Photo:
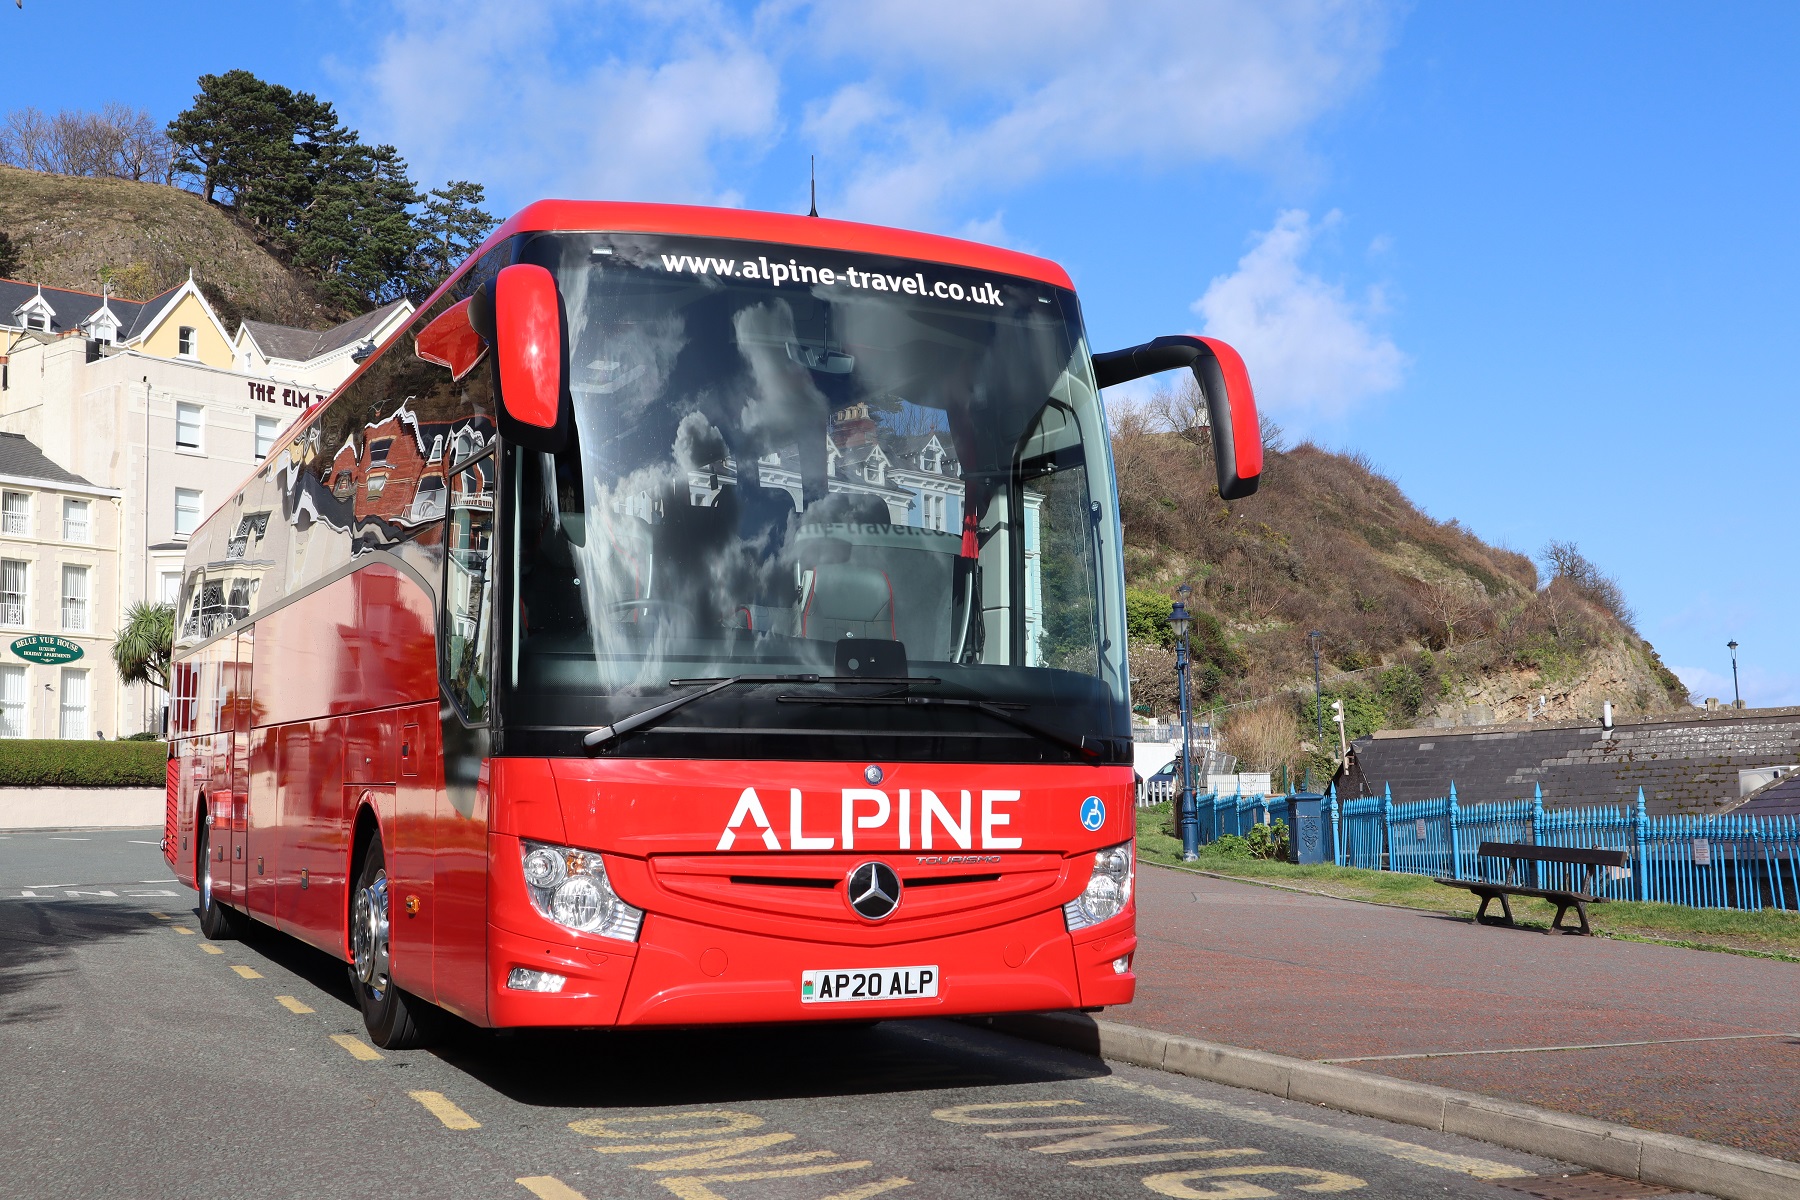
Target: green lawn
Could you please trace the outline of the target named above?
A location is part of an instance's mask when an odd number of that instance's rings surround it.
[[[1180,841],[1168,833],[1169,804],[1138,809],[1138,850],[1144,861],[1187,867],[1234,878],[1277,885],[1340,898],[1472,916],[1480,902],[1472,893],[1439,885],[1424,876],[1329,866],[1302,866],[1217,852],[1213,847],[1202,847],[1198,863],[1181,864]],[[1705,949],[1772,956],[1800,963],[1800,914],[1773,910],[1749,912],[1630,902],[1611,902],[1589,906],[1591,926],[1603,937],[1669,942]],[[1556,911],[1552,904],[1516,897],[1512,902],[1516,919],[1528,926],[1547,928]]]

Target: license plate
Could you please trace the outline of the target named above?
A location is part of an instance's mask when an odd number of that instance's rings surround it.
[[[801,1003],[826,1003],[937,997],[939,969],[934,965],[928,966],[803,971],[801,982]]]

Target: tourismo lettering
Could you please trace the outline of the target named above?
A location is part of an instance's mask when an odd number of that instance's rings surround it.
[[[960,789],[948,803],[932,789],[900,789],[895,793],[873,788],[844,788],[836,799],[836,822],[818,820],[831,801],[816,801],[809,826],[806,799],[799,788],[789,788],[787,850],[829,850],[856,850],[858,836],[867,833],[880,842],[897,837],[898,850],[947,848],[946,840],[960,850],[984,850],[1021,849],[1023,839],[1001,834],[1013,821],[1007,807],[1021,799],[1019,790],[982,789],[977,823],[973,791]],[[733,850],[743,837],[746,849],[783,850],[784,846],[755,787],[746,787],[740,794],[715,849]],[[835,826],[836,836],[821,832]]]

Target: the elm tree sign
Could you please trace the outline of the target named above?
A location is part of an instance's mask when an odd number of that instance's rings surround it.
[[[35,663],[50,665],[69,663],[82,658],[84,653],[83,647],[71,640],[53,635],[32,635],[14,640],[11,644],[12,651],[19,657]]]

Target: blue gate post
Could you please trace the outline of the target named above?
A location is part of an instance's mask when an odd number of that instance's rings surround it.
[[[1384,797],[1382,809],[1383,821],[1383,841],[1381,849],[1380,869],[1392,870],[1391,860],[1393,812],[1391,796],[1391,785],[1384,784]]]
[[[1339,807],[1335,793],[1335,783],[1328,785],[1327,806],[1331,828],[1334,865],[1340,867],[1344,866],[1344,856]]]
[[[1449,788],[1448,816],[1449,845],[1452,877],[1458,879],[1463,878],[1460,861],[1459,834],[1459,822],[1460,814],[1454,782],[1452,781]]]
[[[1633,878],[1632,893],[1637,900],[1642,901],[1648,899],[1648,867],[1646,857],[1646,846],[1649,822],[1647,814],[1643,789],[1638,787],[1634,825]]]
[[[1544,812],[1540,785],[1534,783],[1534,798],[1532,812],[1532,841],[1534,845],[1542,845],[1542,828]],[[1533,885],[1541,890],[1544,886],[1543,870],[1545,865],[1541,862],[1534,862],[1533,867]]]

